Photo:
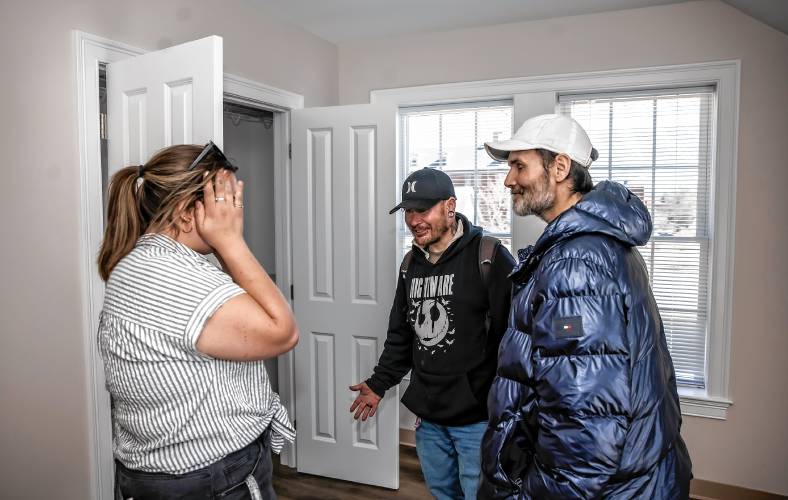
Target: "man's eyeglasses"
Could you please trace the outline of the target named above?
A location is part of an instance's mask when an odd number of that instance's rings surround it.
[[[235,172],[238,170],[238,166],[233,165],[219,147],[214,144],[213,141],[209,141],[200,153],[190,165],[187,169],[187,171],[193,171],[200,163],[211,155],[212,155],[212,160],[218,164],[219,168],[223,168]]]

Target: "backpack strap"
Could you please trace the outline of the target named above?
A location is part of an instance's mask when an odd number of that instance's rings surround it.
[[[488,289],[490,271],[493,265],[497,248],[501,243],[497,238],[487,235],[483,235],[480,240],[478,251],[478,260],[480,273],[484,287]],[[407,274],[412,258],[412,250],[409,250],[404,256],[400,266],[400,273],[403,277]]]
[[[412,250],[409,250],[404,256],[400,266],[400,273],[403,278],[404,278],[407,273],[410,263],[412,259]]]
[[[487,235],[483,235],[479,244],[478,253],[479,269],[483,284],[486,290],[489,286],[490,274],[494,260],[497,248],[502,243],[497,238]]]

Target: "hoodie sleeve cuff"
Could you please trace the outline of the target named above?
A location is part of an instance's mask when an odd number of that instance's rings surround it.
[[[381,384],[372,377],[365,381],[368,387],[376,394],[380,397],[383,398],[385,394],[386,390]]]

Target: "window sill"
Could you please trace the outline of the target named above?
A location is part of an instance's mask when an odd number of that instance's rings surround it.
[[[681,411],[683,415],[708,418],[720,420],[727,420],[727,409],[732,405],[732,401],[723,398],[708,396],[706,391],[679,387],[678,391],[680,398]]]
[[[680,399],[681,411],[682,415],[721,420],[727,420],[727,410],[733,403],[725,398],[713,397],[708,396],[706,392],[702,390],[679,387],[678,391]],[[403,387],[410,383],[410,371],[403,379],[401,385]]]
[[[727,420],[727,410],[733,403],[725,398],[713,397],[707,395],[706,391],[695,389],[679,387],[678,391],[680,399],[681,411],[682,415],[720,420]],[[401,388],[410,383],[410,372],[403,378]]]

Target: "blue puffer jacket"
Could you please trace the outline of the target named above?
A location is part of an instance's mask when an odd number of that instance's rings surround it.
[[[688,498],[692,464],[680,434],[681,416],[673,366],[667,347],[660,315],[651,290],[645,263],[635,247],[647,243],[652,229],[651,217],[642,202],[623,186],[606,180],[548,225],[534,247],[520,251],[520,261],[513,271],[514,294],[507,331],[500,346],[498,373],[488,397],[489,424],[483,440],[481,498],[564,499],[568,498],[659,499]]]

